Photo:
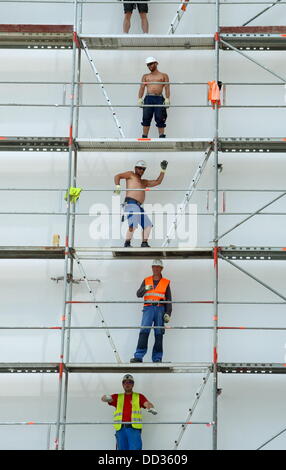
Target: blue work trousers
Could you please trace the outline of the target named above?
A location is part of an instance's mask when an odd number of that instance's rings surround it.
[[[116,431],[116,434],[117,450],[142,450],[142,448],[141,429],[135,429],[131,427],[126,427],[123,425],[119,431]]]
[[[143,315],[142,319],[141,326],[164,326],[163,316],[165,312],[164,306],[145,306],[143,309]],[[161,329],[154,329],[155,342],[152,353],[152,362],[161,362],[163,354],[163,339],[164,329],[160,328]],[[138,359],[142,359],[147,352],[148,344],[148,340],[150,332],[150,328],[142,328],[140,331],[137,347],[134,357]]]

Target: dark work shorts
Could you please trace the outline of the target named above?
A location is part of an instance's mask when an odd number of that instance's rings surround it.
[[[151,123],[154,114],[155,121],[158,128],[165,128],[166,126],[167,112],[165,107],[155,107],[149,106],[151,107],[143,107],[143,115],[142,126],[146,126],[149,127]],[[164,97],[162,96],[146,95],[144,99],[144,105],[159,105],[164,103]]]
[[[132,9],[136,9],[136,3],[124,3],[124,13],[131,12],[134,10]],[[147,3],[142,3],[138,4],[137,2],[137,6],[139,13],[148,13],[148,7]],[[146,0],[147,2],[150,0]]]

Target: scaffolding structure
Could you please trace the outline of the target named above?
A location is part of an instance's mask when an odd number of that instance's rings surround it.
[[[82,32],[83,5],[89,1],[73,0],[69,2],[74,10],[74,25],[0,25],[0,48],[10,49],[70,49],[72,65],[70,104],[56,105],[70,108],[70,125],[66,137],[38,136],[0,136],[0,151],[35,152],[66,152],[68,156],[67,187],[76,186],[78,152],[204,152],[207,157],[213,152],[213,238],[211,247],[191,248],[177,248],[169,246],[148,249],[94,248],[77,247],[75,243],[76,218],[80,215],[68,197],[66,210],[64,214],[66,231],[65,247],[31,246],[0,246],[0,259],[61,259],[64,263],[62,317],[60,326],[50,328],[58,331],[61,337],[61,348],[58,363],[0,363],[0,373],[49,373],[58,374],[59,380],[57,404],[57,419],[53,421],[34,422],[33,424],[55,425],[55,449],[64,449],[66,425],[112,424],[92,421],[74,422],[68,420],[67,406],[68,402],[69,375],[75,373],[121,373],[132,372],[153,374],[194,373],[204,374],[203,382],[195,398],[194,404],[185,421],[169,422],[165,421],[157,424],[177,424],[182,427],[175,445],[176,449],[188,424],[207,424],[212,430],[212,450],[218,449],[218,374],[286,374],[286,368],[284,363],[223,363],[218,361],[218,331],[226,329],[236,329],[242,327],[224,327],[219,324],[219,305],[227,302],[220,301],[218,283],[219,277],[218,268],[219,262],[227,262],[279,297],[281,303],[286,303],[286,296],[279,292],[236,264],[235,261],[286,260],[286,249],[282,247],[250,247],[224,246],[220,244],[221,238],[286,194],[281,191],[280,195],[266,205],[254,212],[224,233],[219,234],[219,184],[218,180],[219,166],[218,157],[220,152],[229,153],[247,152],[252,153],[286,153],[286,138],[233,137],[228,139],[219,135],[219,104],[214,105],[214,134],[208,138],[125,139],[115,112],[116,105],[112,105],[104,89],[104,82],[97,76],[98,83],[102,88],[121,136],[117,138],[97,138],[87,139],[79,137],[79,109],[85,105],[80,104],[82,50],[91,61],[89,50],[171,50],[213,50],[215,57],[214,79],[218,83],[220,79],[220,51],[235,51],[270,73],[284,85],[286,78],[261,64],[242,51],[286,51],[286,27],[254,27],[248,26],[222,27],[220,23],[221,0],[215,0],[216,24],[214,34],[200,34],[176,35],[173,27],[170,35],[108,35],[86,34]],[[70,362],[71,330],[78,327],[71,327],[73,299],[73,287],[74,265],[78,264],[94,304],[97,308],[102,302],[96,300],[81,264],[85,259],[102,260],[147,260],[155,257],[174,260],[208,259],[213,261],[213,273],[214,293],[212,300],[196,302],[212,304],[213,310],[213,324],[206,327],[180,327],[185,328],[209,329],[213,331],[212,349],[213,353],[212,363],[190,363],[130,364],[122,363],[113,341],[110,341],[118,363],[97,363],[77,364]],[[213,413],[208,422],[189,421],[209,377],[212,377]],[[189,197],[198,189],[196,185],[205,165],[197,171],[189,190]],[[110,338],[112,326],[107,327],[102,316],[102,327],[81,327],[88,329],[104,329]],[[0,425],[28,424],[23,422],[0,422]],[[22,329],[43,329],[49,327],[22,327]],[[263,10],[261,14],[281,1],[277,0],[273,5]],[[247,329],[259,330],[258,326]],[[95,74],[100,75],[94,65]],[[279,330],[283,328],[263,328]],[[229,107],[246,107],[242,106],[224,106]]]

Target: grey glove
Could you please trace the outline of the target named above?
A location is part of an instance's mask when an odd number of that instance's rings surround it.
[[[108,402],[112,402],[112,400],[113,400],[111,395],[106,395],[106,401]]]
[[[154,415],[157,415],[159,413],[154,409],[156,408],[151,408],[147,410],[148,412]]]
[[[170,315],[166,313],[165,313],[163,317],[164,322],[167,323],[170,321]]]

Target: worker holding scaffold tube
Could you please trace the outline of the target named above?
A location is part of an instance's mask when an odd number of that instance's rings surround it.
[[[103,395],[101,399],[104,402],[116,408],[114,412],[114,427],[116,431],[116,438],[117,450],[142,450],[142,440],[141,436],[142,428],[142,413],[141,408],[143,408],[154,415],[158,414],[153,405],[143,394],[139,393],[133,392],[134,382],[134,377],[130,374],[125,374],[122,380],[123,393],[108,395]]]

